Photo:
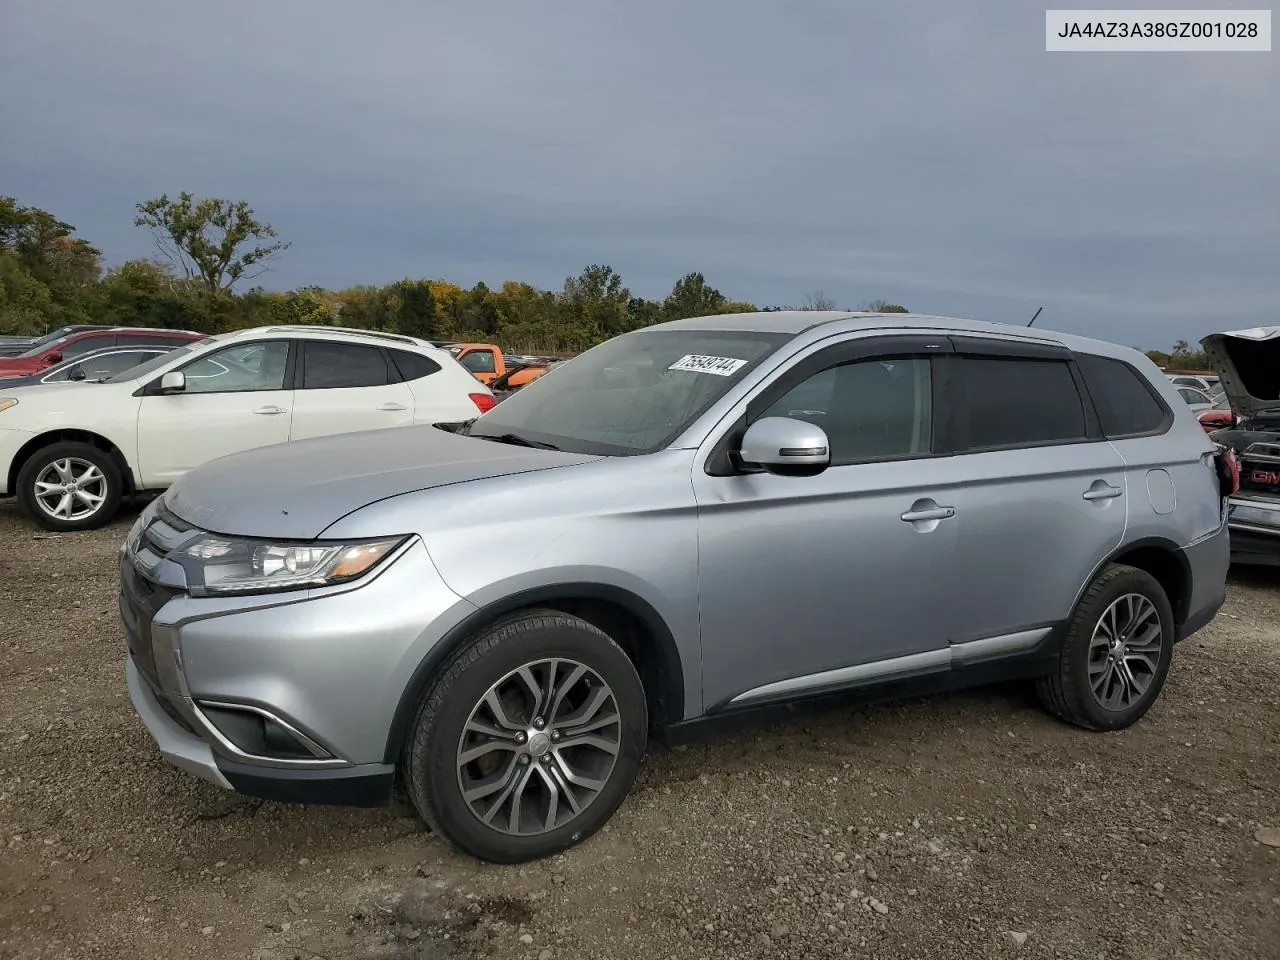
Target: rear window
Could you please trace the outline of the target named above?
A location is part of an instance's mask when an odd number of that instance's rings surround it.
[[[1064,361],[1014,358],[962,357],[957,365],[968,417],[968,448],[977,449],[1073,442],[1088,438],[1084,408],[1068,363]]]
[[[1111,438],[1157,433],[1165,429],[1168,412],[1144,377],[1130,365],[1120,360],[1085,354],[1078,354],[1076,360],[1094,404],[1104,435]]]
[[[406,381],[414,381],[430,375],[440,370],[440,366],[432,359],[423,355],[402,350],[390,349],[388,352],[402,379]]]

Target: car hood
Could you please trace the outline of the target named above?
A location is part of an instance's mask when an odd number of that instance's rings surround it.
[[[185,474],[165,493],[165,506],[178,517],[202,529],[227,535],[309,541],[352,511],[390,497],[446,485],[592,462],[600,457],[529,448],[458,435],[426,425],[374,430],[277,444],[213,460]]]
[[[1254,416],[1264,410],[1280,410],[1280,325],[1214,333],[1202,339],[1201,343],[1234,411],[1239,415]]]

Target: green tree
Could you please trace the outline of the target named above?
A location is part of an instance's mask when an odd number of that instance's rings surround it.
[[[395,328],[398,333],[423,339],[436,339],[437,327],[435,305],[430,286],[426,281],[406,279],[394,284],[392,288],[394,307]]]
[[[588,266],[576,277],[566,278],[563,290],[563,304],[566,317],[584,338],[594,342],[630,330],[629,306],[631,299],[630,291],[623,285],[621,276],[610,266],[594,264]]]
[[[97,322],[115,325],[153,326],[180,329],[203,328],[203,312],[196,292],[189,284],[174,277],[163,264],[146,259],[128,261],[107,272],[98,285],[92,299],[92,312]]]
[[[254,278],[268,269],[269,262],[290,245],[276,240],[277,232],[271,224],[258,220],[248,203],[211,198],[197,198],[183,191],[175,200],[165,194],[137,205],[138,214],[133,223],[151,230],[160,253],[184,276],[198,285],[212,314],[216,312],[215,302],[225,297],[237,282]]]
[[[56,309],[49,288],[34,277],[19,258],[7,250],[0,250],[0,334],[27,336],[35,336],[45,332]]]
[[[0,197],[0,252],[12,258],[32,280],[44,286],[48,295],[24,295],[26,323],[35,322],[40,328],[89,319],[86,301],[92,294],[101,274],[100,252],[85,241],[73,236],[74,227],[37,208],[20,206],[14,197]],[[38,299],[42,318],[33,321],[30,312]],[[16,283],[16,273],[9,269],[9,284]]]
[[[701,272],[694,272],[686,275],[675,283],[671,292],[662,304],[662,317],[663,321],[716,314],[722,311],[727,299],[720,291],[710,286]]]

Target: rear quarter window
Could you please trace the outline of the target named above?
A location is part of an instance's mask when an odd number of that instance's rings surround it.
[[[437,372],[442,368],[434,360],[423,355],[402,350],[391,349],[387,351],[401,377],[405,381],[416,381]]]
[[[1078,353],[1076,360],[1094,405],[1104,434],[1110,439],[1156,434],[1168,429],[1173,416],[1143,375],[1123,360]]]

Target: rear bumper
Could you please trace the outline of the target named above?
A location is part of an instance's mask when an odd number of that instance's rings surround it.
[[[1247,495],[1230,497],[1228,504],[1232,562],[1253,565],[1280,565],[1280,500],[1270,499]]]
[[[1212,621],[1226,601],[1226,579],[1231,559],[1231,537],[1225,524],[1214,533],[1184,548],[1183,552],[1190,578],[1190,595],[1184,617],[1176,629],[1176,639],[1180,641],[1192,635]]]

